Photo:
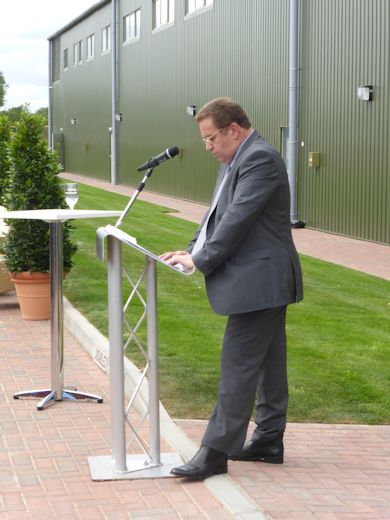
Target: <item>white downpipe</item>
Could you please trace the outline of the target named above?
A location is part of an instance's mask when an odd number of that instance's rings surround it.
[[[117,70],[117,25],[117,0],[112,0],[111,4],[112,12],[111,35],[111,95],[112,93],[111,100],[112,117],[111,128],[111,184],[117,185],[117,122],[116,118],[117,108],[117,79],[118,75]]]
[[[52,87],[53,89],[52,82],[52,46],[53,44],[52,39],[48,41],[49,46],[48,59],[49,63],[48,64],[48,76],[49,74],[48,83],[48,146],[51,151],[53,149],[52,120]]]
[[[290,208],[291,212],[290,216],[292,225],[298,221],[297,209],[297,181],[296,177],[297,165],[298,129],[298,93],[299,67],[298,63],[299,57],[299,41],[298,22],[299,0],[290,0],[290,62],[289,85],[289,131],[287,152],[288,166],[288,173],[290,188],[291,204]]]

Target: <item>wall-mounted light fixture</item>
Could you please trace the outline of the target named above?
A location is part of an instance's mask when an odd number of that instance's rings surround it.
[[[373,97],[373,89],[372,85],[365,85],[363,86],[359,86],[357,89],[357,96],[359,100],[369,102],[367,101],[372,101]]]
[[[77,119],[75,118],[71,118],[70,121],[71,125],[76,125],[77,123]]]
[[[193,116],[195,116],[197,112],[197,106],[195,105],[189,105],[186,110],[188,115]]]

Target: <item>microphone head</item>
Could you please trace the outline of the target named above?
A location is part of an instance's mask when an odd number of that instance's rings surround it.
[[[169,148],[166,150],[166,154],[170,157],[168,158],[172,158],[179,154],[180,149],[176,146],[174,146]]]

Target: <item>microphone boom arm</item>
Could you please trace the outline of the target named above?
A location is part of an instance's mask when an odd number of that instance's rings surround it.
[[[150,167],[140,183],[138,185],[130,200],[123,211],[116,223],[114,227],[119,228],[130,209],[134,203],[138,196],[144,188],[146,184],[147,179],[152,175],[153,171],[153,166],[151,169]]]
[[[114,227],[119,228],[123,221],[139,194],[144,188],[147,180],[152,174],[154,167],[158,166],[160,163],[173,158],[178,155],[180,151],[176,145],[172,147],[168,148],[163,152],[156,156],[150,159],[145,163],[138,167],[137,170],[141,172],[142,171],[147,170],[147,172],[142,180],[138,185],[133,195],[122,213],[119,218]]]

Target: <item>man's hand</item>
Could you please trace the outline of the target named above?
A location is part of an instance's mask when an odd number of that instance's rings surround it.
[[[187,270],[191,270],[195,268],[193,263],[191,254],[186,251],[176,251],[174,252],[167,252],[161,255],[160,254],[160,258],[165,261],[170,265],[175,266],[175,264],[182,264]]]

